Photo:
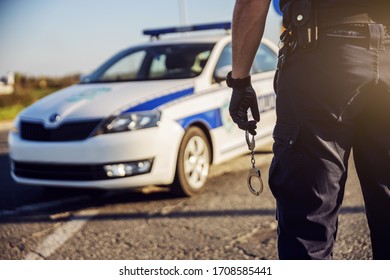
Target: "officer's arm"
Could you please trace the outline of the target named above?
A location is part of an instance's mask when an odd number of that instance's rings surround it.
[[[232,29],[232,46],[233,50],[232,57],[233,61],[232,77],[241,79],[246,77],[249,75],[252,64],[264,32],[265,23],[271,0],[237,0],[236,3],[233,14]]]

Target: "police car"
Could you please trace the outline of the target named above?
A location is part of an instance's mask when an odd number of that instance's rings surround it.
[[[218,164],[248,152],[244,132],[238,129],[229,116],[228,109],[231,93],[225,82],[226,75],[231,69],[231,38],[229,34],[230,22],[174,28],[145,30],[144,34],[151,36],[150,42],[123,50],[103,64],[91,74],[82,78],[80,83],[58,91],[40,100],[20,113],[16,119],[9,140],[12,176],[16,182],[29,185],[111,189],[139,187],[150,185],[168,185],[175,194],[191,196],[201,192],[204,188],[211,164]],[[277,62],[277,47],[265,38],[257,52],[252,69],[252,82],[257,93],[262,120],[257,131],[257,145],[270,140],[275,121],[275,97],[273,89],[273,79]],[[192,32],[211,29],[223,29],[215,32]],[[184,36],[168,34],[186,32]]]

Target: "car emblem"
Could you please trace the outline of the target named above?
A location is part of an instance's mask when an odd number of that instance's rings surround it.
[[[55,113],[53,114],[49,117],[49,121],[52,123],[53,123],[57,122],[61,120],[61,116],[59,114]]]

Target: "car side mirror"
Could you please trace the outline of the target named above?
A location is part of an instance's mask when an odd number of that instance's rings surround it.
[[[226,77],[228,73],[232,70],[232,66],[230,65],[225,65],[215,70],[214,74],[214,78],[216,82],[220,83],[226,80]]]

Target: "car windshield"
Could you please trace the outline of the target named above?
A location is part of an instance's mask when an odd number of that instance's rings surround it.
[[[162,80],[167,79],[179,79],[192,78],[200,75],[210,55],[213,44],[182,44],[178,45],[167,45],[149,46],[129,49],[121,52],[106,62],[93,73],[82,80],[82,83],[117,82],[126,81]]]

